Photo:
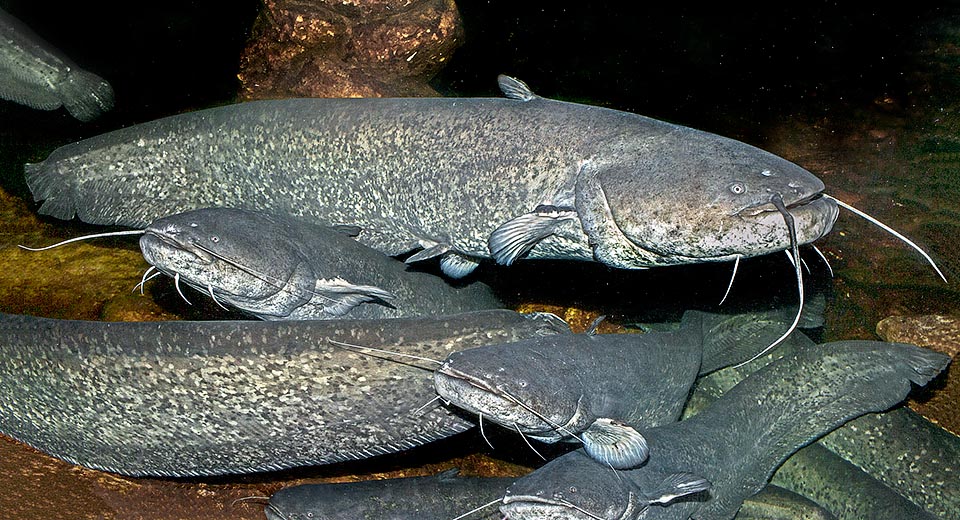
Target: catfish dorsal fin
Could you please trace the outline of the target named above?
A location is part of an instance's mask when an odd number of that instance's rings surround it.
[[[606,319],[606,315],[601,315],[596,318],[593,321],[585,332],[585,334],[593,336],[597,334],[597,330],[602,322]]]
[[[523,82],[515,78],[502,74],[497,77],[500,89],[507,98],[523,101],[530,101],[539,97],[531,91],[531,89]]]

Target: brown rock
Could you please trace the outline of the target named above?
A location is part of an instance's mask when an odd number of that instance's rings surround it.
[[[960,351],[960,317],[941,315],[925,315],[914,317],[893,316],[880,321],[877,326],[877,334],[887,341],[909,343],[928,348],[951,356],[954,360],[948,368],[946,376],[934,383],[934,387],[910,401],[911,408],[955,434],[960,434],[960,410],[956,407],[960,399],[960,370],[956,366],[957,356]]]
[[[179,316],[165,310],[156,303],[148,289],[146,297],[138,293],[130,293],[119,295],[105,302],[100,318],[103,321],[166,321],[179,320]]]
[[[241,59],[239,78],[242,84],[240,98],[244,100],[293,97],[378,97],[428,96],[437,94],[427,83],[442,67],[462,40],[460,15],[453,0],[350,0],[340,1],[266,0],[264,8],[255,24],[252,37]]]
[[[910,343],[932,349],[955,357],[960,350],[960,317],[939,315],[927,315],[914,317],[893,316],[880,321],[877,325],[877,334],[887,341]]]

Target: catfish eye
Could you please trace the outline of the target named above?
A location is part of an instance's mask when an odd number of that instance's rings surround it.
[[[215,243],[219,243],[220,239],[218,236],[211,236],[210,238],[211,242]]]
[[[730,192],[736,195],[742,194],[746,192],[746,188],[744,184],[740,182],[733,182],[729,187]]]

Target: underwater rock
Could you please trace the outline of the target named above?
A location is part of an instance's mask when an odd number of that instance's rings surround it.
[[[440,70],[463,39],[460,15],[453,0],[372,0],[303,2],[295,0],[266,0],[254,27],[253,34],[241,59],[239,78],[242,84],[239,96],[243,100],[295,97],[404,97],[437,95],[426,83]]]
[[[177,315],[166,310],[157,303],[152,297],[148,297],[135,293],[117,295],[104,303],[100,316],[103,321],[167,321],[180,319]]]
[[[907,342],[926,347],[955,357],[960,350],[960,317],[941,315],[926,315],[914,317],[892,316],[877,323],[877,334],[888,341]]]
[[[876,325],[876,333],[886,341],[911,343],[949,355],[955,359],[960,351],[960,317],[945,315],[925,315],[913,317],[892,316],[882,320]],[[943,383],[932,392],[920,394],[924,398],[910,400],[910,407],[922,415],[955,434],[960,434],[960,417],[957,413],[956,403],[960,402],[960,369],[948,370]]]

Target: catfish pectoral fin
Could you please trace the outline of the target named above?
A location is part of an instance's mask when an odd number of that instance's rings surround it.
[[[582,434],[584,449],[591,458],[616,469],[627,469],[639,466],[647,460],[649,452],[646,440],[643,435],[632,427],[621,422],[605,418],[599,418]]]
[[[341,278],[332,279],[320,279],[316,281],[315,291],[318,296],[324,299],[323,306],[325,312],[335,316],[344,315],[359,304],[377,300],[388,300],[396,298],[395,294],[375,286],[354,284]]]
[[[408,257],[404,262],[408,264],[425,260],[442,255],[449,251],[450,247],[445,244],[432,244],[434,245],[425,246],[424,249]]]
[[[705,478],[695,474],[681,472],[668,475],[663,481],[661,487],[650,490],[648,497],[649,503],[653,503],[666,504],[677,498],[707,490],[711,488],[711,482]]]
[[[449,244],[434,242],[430,240],[419,240],[420,244],[424,249],[408,257],[404,262],[408,264],[440,256],[440,261],[441,269],[445,275],[455,279],[463,278],[473,272],[479,264],[476,260],[454,250]]]
[[[474,271],[480,265],[477,261],[464,255],[451,251],[449,251],[442,256],[440,261],[442,271],[448,276],[456,279],[465,277]]]
[[[578,215],[573,208],[548,205],[540,205],[534,211],[509,220],[497,228],[490,236],[488,240],[488,247],[497,263],[504,265],[510,265],[518,258],[529,251],[539,242],[553,233],[559,225],[566,221],[575,219]]]

